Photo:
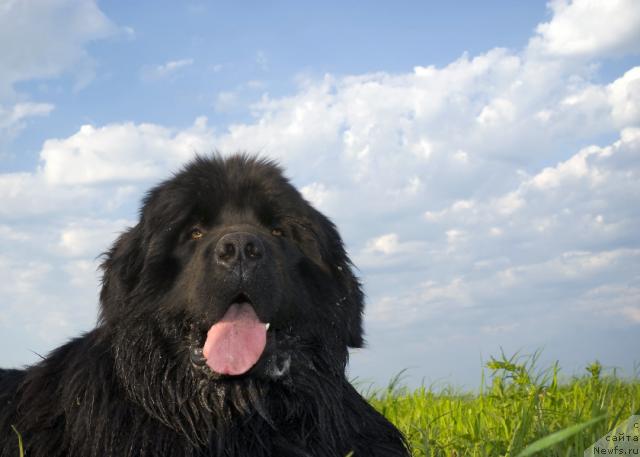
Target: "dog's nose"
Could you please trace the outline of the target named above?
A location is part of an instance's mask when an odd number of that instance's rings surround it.
[[[256,266],[264,256],[264,246],[259,237],[253,234],[245,232],[232,232],[221,237],[217,243],[215,249],[215,259],[217,263],[228,268],[236,268],[241,267],[244,269]]]

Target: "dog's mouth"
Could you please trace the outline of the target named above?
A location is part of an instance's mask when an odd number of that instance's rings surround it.
[[[267,344],[267,334],[270,324],[262,322],[257,315],[251,301],[247,295],[241,293],[236,296],[223,316],[209,328],[203,347],[192,348],[191,358],[193,363],[199,366],[208,366],[211,371],[218,375],[237,376],[247,373],[253,366],[257,364],[264,351]]]

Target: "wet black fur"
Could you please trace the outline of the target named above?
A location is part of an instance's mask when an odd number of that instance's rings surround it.
[[[0,370],[0,457],[18,457],[18,440],[11,424],[21,433],[27,453],[31,457],[166,456],[344,456],[353,451],[356,456],[409,456],[399,431],[368,404],[344,378],[349,347],[361,347],[363,295],[334,224],[306,203],[273,163],[245,156],[197,158],[174,177],[151,190],[144,201],[139,223],[121,235],[105,256],[100,318],[96,328],[53,351],[41,362],[24,370]],[[239,377],[220,376],[192,361],[192,349],[201,347],[208,328],[221,317],[239,291],[249,296],[260,320],[271,323],[266,351],[251,371]],[[223,235],[238,228],[258,236],[264,245],[265,260],[251,275],[231,275],[212,260],[215,243]],[[205,234],[199,242],[189,238],[194,226]]]

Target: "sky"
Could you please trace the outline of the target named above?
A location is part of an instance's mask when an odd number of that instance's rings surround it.
[[[470,1],[448,2],[286,2],[128,2],[80,0],[0,1],[0,366],[17,367],[34,363],[53,348],[96,325],[99,256],[126,227],[135,224],[140,201],[147,189],[176,171],[196,153],[248,151],[278,160],[305,197],[338,224],[367,294],[365,326],[368,348],[352,351],[349,377],[381,385],[406,368],[406,384],[444,384],[470,388],[479,386],[482,367],[491,356],[542,351],[541,365],[558,360],[565,376],[581,373],[592,360],[630,376],[640,368],[640,126],[640,3],[635,0]]]

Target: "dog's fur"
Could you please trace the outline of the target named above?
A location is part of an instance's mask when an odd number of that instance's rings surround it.
[[[104,257],[100,318],[96,328],[53,351],[41,362],[24,370],[0,370],[0,457],[18,457],[18,438],[11,426],[20,433],[29,457],[168,456],[344,456],[353,451],[355,456],[409,456],[402,434],[359,395],[345,378],[349,347],[362,347],[363,294],[334,225],[301,197],[272,162],[242,156],[198,158],[173,177],[150,191],[144,201],[139,223],[121,235]],[[261,322],[271,323],[262,357],[248,372],[238,376],[220,375],[196,358],[209,329],[239,297],[250,302]],[[260,246],[259,263],[230,269],[219,262],[218,243],[223,235],[247,232]]]

